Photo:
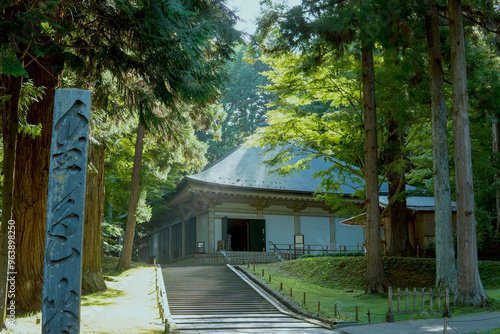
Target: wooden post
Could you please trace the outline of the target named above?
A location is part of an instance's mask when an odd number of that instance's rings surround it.
[[[357,242],[357,253],[359,253],[359,242]]]
[[[262,277],[263,279],[265,275],[265,271],[263,268],[262,270]]]
[[[339,245],[339,253],[343,252],[342,251],[342,247],[343,246]]]
[[[292,293],[292,288],[290,288],[290,296],[291,298],[293,294]]]
[[[416,302],[417,290],[418,289],[414,288],[413,295],[413,311],[416,312]]]
[[[269,276],[269,283],[271,283],[271,273]]]
[[[255,272],[255,263],[253,263],[253,272]]]
[[[303,303],[305,307],[306,304],[306,292],[304,292],[303,295]]]
[[[394,315],[392,307],[392,301],[393,297],[392,288],[390,285],[388,288],[388,311],[386,314],[386,322],[394,322]]]
[[[405,291],[405,310],[407,313],[408,309],[408,288],[406,288]]]
[[[388,313],[392,313],[392,288],[390,285],[388,288]]]
[[[320,301],[318,301],[318,311],[319,313],[321,308],[320,305]]]
[[[322,247],[322,253],[324,256],[325,251],[324,247]]]
[[[283,288],[283,284],[284,283],[280,282],[280,289],[282,292]]]
[[[437,305],[438,303],[437,310],[439,312],[441,312],[441,297],[440,292],[441,294],[440,288],[438,288],[437,297]]]
[[[448,317],[450,316],[449,301],[449,291],[447,287],[445,290],[445,316]]]
[[[425,306],[424,308],[425,304],[424,298],[425,294],[425,288],[422,288],[421,303],[422,301],[421,305],[422,303],[421,308],[423,313],[425,310]]]
[[[356,306],[355,309],[355,319],[357,323],[359,321],[358,310],[358,306]]]
[[[371,315],[369,310],[368,309],[367,315],[368,319],[368,323],[372,324],[371,323]]]
[[[400,288],[398,288],[397,291],[397,310],[399,313],[400,309]]]
[[[334,308],[334,317],[337,317],[337,306],[335,303]]]
[[[444,328],[443,333],[446,334],[447,334],[448,320],[448,319],[446,316],[444,319]]]
[[[431,287],[430,289],[429,299],[430,303],[430,310],[432,313],[433,309],[433,290]]]
[[[310,253],[310,245],[308,245],[307,252],[308,256]]]

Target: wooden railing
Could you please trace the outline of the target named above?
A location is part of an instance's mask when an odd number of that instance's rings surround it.
[[[162,322],[165,326],[165,333],[170,334],[178,333],[174,322],[170,313],[165,287],[161,266],[160,264],[156,264],[155,260],[155,278],[156,288],[157,304]]]
[[[307,244],[300,247],[296,247],[292,244],[276,244],[270,241],[268,241],[270,250],[280,254],[284,259],[288,260],[295,259],[303,255],[308,254],[322,254],[336,252],[340,253],[345,252],[365,252],[364,246],[359,244],[359,242],[355,245],[340,245],[336,248],[331,248],[327,245],[311,245]]]
[[[219,252],[207,254],[204,255],[204,264],[209,264],[220,265],[225,264],[238,265],[242,265],[250,263],[268,263],[284,261],[283,257],[279,253],[271,252],[248,252],[226,251],[219,251]]]
[[[397,292],[393,292],[392,287],[389,287],[388,296],[388,311],[386,315],[386,322],[394,322],[394,314],[399,313],[399,314],[418,313],[442,313],[443,316],[450,317],[449,304],[449,290],[446,288],[444,292],[439,287],[435,293],[432,288],[427,289],[423,288],[419,291],[415,288],[410,292],[407,287],[403,293],[398,287]],[[396,309],[393,308],[393,297],[396,297]],[[441,299],[444,298],[444,309],[441,309]],[[426,300],[428,296],[429,306],[426,310]],[[404,309],[402,309],[401,301],[402,297],[404,300]],[[411,301],[413,305],[409,308],[409,301]],[[434,308],[434,302],[437,302],[437,308]],[[417,302],[419,302],[419,307],[417,307]]]

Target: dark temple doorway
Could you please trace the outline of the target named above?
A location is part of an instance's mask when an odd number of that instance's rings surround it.
[[[250,219],[222,218],[222,227],[223,237],[232,251],[249,251],[260,252],[265,251],[266,246],[265,242],[266,238],[265,233],[265,220],[261,219]]]

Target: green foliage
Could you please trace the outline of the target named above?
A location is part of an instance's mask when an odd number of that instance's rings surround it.
[[[478,237],[477,242],[478,252],[478,256],[480,260],[489,260],[500,261],[500,232],[494,229],[494,227],[488,224],[478,224]]]
[[[105,256],[118,256],[119,251],[121,251],[122,245],[118,243],[120,239],[123,234],[123,229],[119,227],[114,224],[103,221],[102,224],[102,230],[103,250]]]
[[[22,76],[27,77],[28,75],[24,69],[21,63],[14,52],[11,47],[3,45],[0,49],[0,73],[9,75],[18,76]]]
[[[226,115],[225,120],[219,123],[220,129],[220,134],[210,131],[199,131],[197,134],[199,139],[207,143],[209,146],[207,154],[207,159],[212,162],[243,142],[244,138],[253,133],[259,124],[261,116],[265,115],[268,109],[267,104],[273,100],[273,94],[268,92],[262,91],[262,86],[268,83],[267,79],[261,73],[269,69],[268,65],[263,63],[258,59],[246,59],[247,45],[241,44],[235,48],[235,56],[233,61],[227,63],[225,70],[227,72],[229,80],[226,84],[221,97],[220,105]]]
[[[34,103],[41,101],[45,92],[45,87],[38,87],[34,86],[32,78],[22,82],[20,98],[19,132],[24,134],[33,138],[37,136],[41,135],[42,128],[41,124],[27,124],[27,118],[29,110],[29,106]]]

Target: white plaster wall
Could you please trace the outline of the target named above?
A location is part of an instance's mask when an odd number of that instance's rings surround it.
[[[217,249],[217,242],[220,240],[222,240],[222,226],[221,219],[216,218],[215,220],[214,218],[214,232],[215,236],[214,243],[214,247],[213,251],[216,251]]]
[[[303,209],[300,212],[301,215],[306,214],[314,215],[319,216],[328,216],[328,212],[320,208],[316,207],[307,207]]]
[[[356,250],[357,243],[359,242],[360,248],[365,239],[365,234],[363,226],[352,226],[339,223],[347,218],[335,218],[335,227],[336,231],[335,235],[336,241],[336,247],[342,246],[342,250],[346,245],[348,250]]]
[[[265,218],[266,229],[266,250],[269,251],[270,249],[268,242],[271,241],[276,244],[293,244],[294,226],[294,217],[285,215],[271,215],[266,214],[262,216]]]
[[[199,217],[199,230],[197,227],[197,231],[198,235],[196,237],[197,241],[204,241],[206,247],[208,244],[208,214],[204,214]]]
[[[330,246],[330,221],[328,217],[322,217],[300,216],[300,231],[304,236],[304,241],[306,245],[311,245]]]

